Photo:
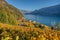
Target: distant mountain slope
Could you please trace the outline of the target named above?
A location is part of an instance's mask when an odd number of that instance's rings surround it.
[[[37,10],[34,11],[29,14],[39,15],[48,16],[56,16],[60,17],[60,4],[58,5],[57,5],[49,7],[44,8]]]
[[[24,17],[23,16],[21,12],[16,8],[13,6],[9,4],[4,0],[0,0],[0,22],[4,23],[15,24],[16,24],[17,19]]]
[[[26,14],[31,12],[32,11],[21,10],[20,10],[22,14]]]

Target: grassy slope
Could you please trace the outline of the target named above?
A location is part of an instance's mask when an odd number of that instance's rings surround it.
[[[21,14],[20,10],[9,4],[4,0],[0,0],[0,22],[4,23],[15,24],[16,24],[16,23],[18,19],[23,17],[22,12]]]

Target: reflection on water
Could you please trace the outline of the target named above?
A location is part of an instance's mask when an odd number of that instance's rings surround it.
[[[39,22],[50,26],[53,25],[57,25],[57,24],[60,20],[60,18],[58,17],[53,17],[47,16],[43,16],[31,15],[24,15],[27,20],[31,20]]]

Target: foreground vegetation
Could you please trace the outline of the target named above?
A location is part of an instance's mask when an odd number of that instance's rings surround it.
[[[51,29],[46,26],[45,25],[45,29],[38,28],[34,27],[29,27],[17,26],[6,24],[0,23],[0,40],[59,40],[60,38],[60,31],[54,30]]]

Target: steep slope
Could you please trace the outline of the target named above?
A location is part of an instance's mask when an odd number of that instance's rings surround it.
[[[52,6],[44,8],[37,10],[34,11],[29,14],[39,15],[48,16],[56,16],[60,17],[60,4],[58,5]]]
[[[0,22],[4,23],[15,24],[16,24],[18,18],[19,19],[23,17],[23,16],[20,11],[21,10],[19,10],[13,6],[9,4],[4,0],[0,0]]]

